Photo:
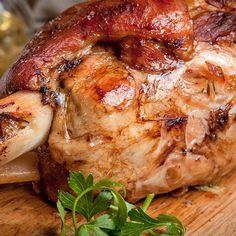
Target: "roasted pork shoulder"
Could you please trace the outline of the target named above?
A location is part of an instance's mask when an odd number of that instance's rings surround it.
[[[128,191],[128,198],[135,202],[150,193],[161,194],[183,187],[210,183],[225,175],[236,167],[236,58],[236,6],[235,1],[220,1],[208,0],[204,1],[162,0],[95,0],[73,6],[45,26],[27,45],[19,58],[1,81],[0,91],[3,98],[0,102],[1,146],[0,166],[37,147],[42,188],[51,200],[56,201],[58,189],[65,190],[69,170],[81,171],[85,175],[92,173],[96,179],[111,178],[124,184]]]

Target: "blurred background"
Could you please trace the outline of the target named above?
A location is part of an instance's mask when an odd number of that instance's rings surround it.
[[[80,0],[0,0],[0,77],[14,61],[17,57],[26,43],[40,28],[44,23],[50,20],[56,16],[61,12],[70,6],[76,3],[81,2]]]

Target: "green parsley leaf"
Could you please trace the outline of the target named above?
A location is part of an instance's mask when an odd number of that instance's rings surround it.
[[[162,224],[166,226],[167,230],[172,234],[170,235],[182,236],[184,235],[186,231],[182,224],[175,216],[168,214],[160,214],[157,218],[158,221],[162,223]]]
[[[125,187],[121,184],[109,179],[104,179],[100,181],[93,186],[98,187],[117,187],[121,189],[122,189],[123,195],[125,198],[126,196],[126,191]]]
[[[137,236],[146,233],[151,235],[166,236],[184,236],[185,230],[180,221],[175,216],[161,214],[156,218],[152,218],[145,213],[154,198],[154,194],[148,195],[142,207],[143,208],[137,208],[133,205],[125,201],[120,192],[122,192],[126,197],[126,191],[123,185],[111,180],[107,179],[102,180],[94,184],[93,177],[91,174],[86,179],[81,172],[70,172],[68,183],[71,189],[74,193],[74,195],[66,192],[59,192],[57,206],[62,223],[61,230],[61,236],[73,235],[77,236]],[[65,209],[72,211],[73,228],[65,224],[65,217],[66,213]],[[78,225],[76,213],[82,216],[86,219],[87,223]],[[162,233],[158,234],[152,231],[159,227],[166,230]]]
[[[98,227],[90,224],[85,224],[81,226],[78,231],[77,235],[80,236],[109,236],[109,235]]]
[[[115,225],[114,221],[111,217],[111,215],[110,215],[107,214],[103,215],[99,217],[94,221],[90,224],[92,224],[100,228],[104,229],[113,230],[115,229]]]
[[[136,206],[126,201],[125,202],[127,210],[127,215],[129,212],[130,211],[135,208],[136,208]]]
[[[79,195],[80,194],[88,188],[93,186],[93,176],[91,175],[88,176],[87,179],[79,172],[70,172],[69,177],[69,182],[68,180],[69,186],[75,193]],[[76,212],[77,211],[86,218],[87,221],[90,221],[92,217],[91,213],[93,206],[93,195],[92,191],[89,191],[81,198],[76,208]]]
[[[92,186],[93,186],[93,177],[90,173],[86,180],[85,178],[81,172],[77,172],[71,171],[69,174],[69,178],[68,183],[70,188],[78,195],[84,191],[86,189]]]
[[[92,208],[90,212],[90,215],[93,216],[108,209],[111,204],[112,198],[112,194],[110,192],[106,191],[103,191],[99,193],[94,202],[92,205]]]
[[[61,202],[60,201],[59,199],[57,202],[57,207],[61,220],[62,224],[61,225],[61,231],[60,236],[66,236],[65,227],[65,217],[66,213],[64,207],[63,207]]]
[[[111,192],[113,196],[114,201],[114,205],[118,208],[118,210],[114,215],[115,224],[116,224],[118,229],[120,229],[125,223],[128,217],[128,213],[126,204],[124,200],[120,194],[114,189],[111,189]]]
[[[83,200],[80,200],[79,203],[76,208],[76,212],[91,219],[93,216],[109,208],[110,205],[112,200],[112,195],[111,193],[107,191],[102,191],[104,192],[100,192],[93,202],[93,199],[90,203],[89,206],[90,207],[86,209],[89,211],[85,214],[84,213],[85,209],[79,206],[83,204]],[[69,193],[65,192],[59,192],[59,196],[58,197],[60,201],[64,208],[72,211],[73,210],[73,206],[75,199],[75,197]]]
[[[61,219],[62,223],[65,223],[65,217],[66,213],[64,208],[59,200],[57,202],[57,208]]]
[[[138,209],[134,209],[129,212],[129,216],[131,221],[127,222],[126,223],[122,229],[121,232],[120,236],[135,236],[140,235],[146,231],[151,230],[153,230],[159,227],[165,227],[167,232],[166,232],[162,235],[168,235],[183,236],[185,233],[185,229],[180,221],[175,217],[171,215],[166,215],[162,214],[157,217],[157,219],[152,218],[145,213],[141,208],[136,208]]]
[[[69,193],[65,192],[59,192],[58,197],[58,198],[65,209],[72,210],[73,208],[73,204],[75,200],[75,197]],[[78,210],[77,211],[78,213]]]

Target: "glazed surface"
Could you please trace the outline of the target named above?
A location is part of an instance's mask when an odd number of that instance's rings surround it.
[[[130,199],[136,201],[151,193],[159,194],[183,187],[208,183],[224,175],[236,166],[236,157],[234,153],[236,148],[236,48],[235,44],[236,24],[235,5],[233,1],[189,1],[167,0],[150,0],[145,2],[140,0],[92,1],[74,6],[44,27],[26,47],[21,57],[12,67],[1,86],[3,94],[10,94],[18,90],[42,91],[44,104],[50,104],[54,109],[53,122],[46,147],[41,147],[39,151],[40,169],[43,187],[50,198],[56,201],[55,190],[66,188],[66,177],[69,170],[81,171],[85,174],[93,173],[96,179],[111,178],[124,184],[128,190]]]

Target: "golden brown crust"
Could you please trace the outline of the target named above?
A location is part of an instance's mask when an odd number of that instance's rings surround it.
[[[121,49],[121,59],[132,68],[150,73],[154,73],[161,72],[163,73],[175,69],[178,63],[178,59],[174,56],[172,52],[165,47],[161,45],[155,41],[151,40],[147,40],[135,38],[126,38],[122,40],[120,45]]]
[[[186,5],[183,0],[150,0],[146,2],[142,0],[97,0],[73,6],[51,22],[46,25],[41,32],[36,35],[26,47],[20,57],[7,74],[6,85],[6,89],[8,94],[18,90],[39,90],[54,81],[57,77],[59,73],[54,70],[52,74],[50,70],[61,64],[66,60],[71,60],[78,57],[80,51],[87,46],[96,44],[99,41],[118,41],[123,38],[130,36],[151,39],[164,43],[168,48],[172,49],[179,58],[187,59],[192,48],[192,26]]]
[[[102,178],[111,178],[124,184],[127,188],[131,199],[135,201],[152,192],[158,194],[171,191],[177,188],[209,182],[231,170],[235,165],[236,126],[235,121],[236,112],[235,79],[235,50],[233,38],[235,31],[235,12],[227,12],[229,5],[221,1],[224,6],[221,13],[215,1],[209,1],[200,6],[198,1],[192,1],[191,9],[194,23],[196,48],[192,60],[185,62],[192,48],[192,25],[184,2],[177,0],[117,0],[95,1],[74,6],[46,26],[25,49],[22,56],[9,72],[7,84],[8,92],[23,89],[41,90],[44,96],[56,89],[58,93],[59,100],[48,141],[49,148],[39,150],[40,162],[39,166],[43,188],[51,200],[56,201],[57,190],[67,190],[66,178],[69,170],[81,171],[86,175],[92,172],[96,181]],[[222,39],[230,36],[231,44],[226,46],[219,44]],[[98,46],[93,46],[99,41],[104,41]],[[47,104],[47,95],[43,101]]]
[[[206,0],[206,4],[207,2],[208,4],[217,8],[220,10],[225,9],[235,10],[235,0]]]
[[[215,43],[224,37],[226,37],[230,35],[230,33],[233,39],[236,35],[236,14],[230,12],[226,12],[215,11],[211,12],[206,12],[199,15],[194,19],[194,27],[195,39],[199,41],[206,42]]]

